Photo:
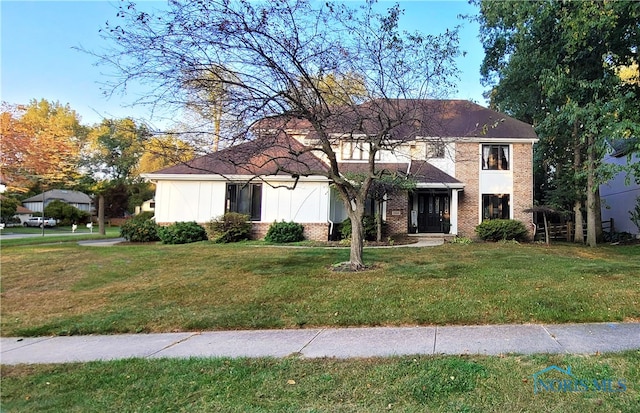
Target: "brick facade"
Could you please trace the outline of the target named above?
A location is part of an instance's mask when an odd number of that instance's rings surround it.
[[[386,230],[386,235],[406,234],[408,230],[408,224],[409,220],[408,213],[409,208],[408,205],[408,194],[406,191],[402,191],[389,196],[386,207],[386,221],[387,225]]]
[[[479,190],[479,172],[480,166],[479,143],[456,143],[455,165],[456,169],[456,178],[465,184],[464,190],[459,193],[458,204],[458,236],[464,236],[471,237],[475,236],[475,228],[479,222],[479,214],[480,208],[479,201],[480,197]]]
[[[306,240],[321,241],[327,241],[328,238],[330,223],[302,223],[304,229],[303,234]],[[266,236],[268,230],[272,223],[256,222],[252,222],[251,239],[257,240],[262,239]],[[164,226],[175,224],[171,222],[162,222],[157,225]],[[203,227],[206,223],[200,223]]]
[[[532,213],[525,213],[524,210],[533,207],[533,149],[531,144],[512,144],[513,158],[513,177],[514,195],[513,204],[514,218],[523,222],[531,232],[533,231],[532,220]]]
[[[475,237],[475,228],[480,222],[481,197],[479,186],[479,176],[481,164],[480,153],[481,144],[477,142],[456,143],[456,178],[465,183],[465,188],[459,195],[458,222],[458,235]],[[511,201],[513,208],[513,218],[522,221],[528,228],[532,228],[531,223],[532,217],[531,213],[525,213],[524,210],[533,206],[533,148],[531,143],[521,143],[519,144],[512,144],[511,167],[513,175],[513,190]]]
[[[301,223],[304,228],[303,234],[306,240],[321,241],[327,241],[329,232],[330,223]],[[251,238],[256,240],[259,239],[263,239],[266,235],[272,223],[258,222],[254,222],[252,225]]]

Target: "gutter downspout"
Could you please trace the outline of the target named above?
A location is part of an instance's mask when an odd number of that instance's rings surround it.
[[[329,184],[327,187],[328,192],[328,196],[327,198],[328,202],[328,206],[327,211],[328,212],[327,221],[330,225],[329,230],[329,232],[327,236],[327,241],[329,241],[332,234],[333,233],[334,223],[331,219],[331,189]]]

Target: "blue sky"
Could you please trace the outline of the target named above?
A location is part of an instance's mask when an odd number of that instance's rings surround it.
[[[153,124],[165,123],[163,112],[156,112],[152,118],[149,108],[129,106],[143,90],[130,91],[127,95],[105,97],[101,85],[109,79],[106,67],[95,67],[95,57],[72,49],[77,46],[97,51],[108,46],[100,37],[98,31],[106,22],[115,20],[116,2],[98,0],[88,1],[14,1],[0,0],[1,26],[1,73],[0,94],[1,100],[11,103],[27,103],[33,99],[45,99],[69,105],[80,114],[82,123],[89,125],[100,122],[102,118],[120,118],[128,116],[149,121]],[[482,95],[484,89],[480,83],[479,69],[484,53],[478,38],[478,25],[456,18],[460,14],[476,14],[476,8],[463,1],[435,1],[415,0],[398,2],[406,12],[401,21],[404,29],[421,31],[431,34],[438,34],[457,25],[463,25],[460,35],[460,47],[467,55],[458,59],[458,66],[461,72],[458,91],[451,98],[470,99],[485,105]],[[163,2],[138,1],[146,7],[162,6]],[[382,5],[391,5],[396,2],[382,0]]]

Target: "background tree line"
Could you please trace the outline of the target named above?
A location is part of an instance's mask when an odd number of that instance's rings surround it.
[[[632,155],[640,152],[640,73],[638,69],[638,47],[640,43],[640,3],[632,1],[588,1],[504,2],[485,0],[474,0],[481,12],[476,18],[480,23],[485,55],[481,70],[485,84],[491,87],[488,94],[493,108],[534,125],[541,141],[535,147],[535,195],[538,203],[568,214],[575,223],[575,242],[584,243],[583,219],[587,227],[586,243],[593,246],[601,236],[601,227],[599,186],[619,171],[602,161],[612,144],[627,146],[627,168],[628,178],[640,181],[640,164],[632,162]]]
[[[11,217],[22,200],[51,189],[65,189],[81,191],[101,200],[102,208],[96,203],[96,212],[107,217],[121,217],[134,212],[135,208],[154,196],[154,186],[140,178],[140,174],[157,170],[193,156],[193,147],[169,134],[152,134],[144,124],[129,118],[121,119],[104,119],[101,123],[89,126],[82,124],[79,116],[69,105],[35,99],[27,104],[10,104],[3,102],[1,116],[2,150],[0,154],[0,164],[3,180],[7,188],[2,201],[2,219]],[[80,219],[72,213],[63,214],[63,207],[57,204],[44,213],[53,213]]]

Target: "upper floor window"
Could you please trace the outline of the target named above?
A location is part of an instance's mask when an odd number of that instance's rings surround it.
[[[261,221],[261,195],[262,184],[244,184],[228,183],[226,187],[226,197],[225,212],[235,212],[248,215],[252,221]]]
[[[444,142],[440,141],[431,141],[426,143],[426,155],[427,159],[441,159],[445,157],[445,146]]]
[[[369,144],[366,142],[345,140],[341,142],[341,156],[342,160],[368,160],[370,151],[369,150]],[[378,160],[380,159],[380,150],[376,154],[375,159]]]
[[[509,170],[509,145],[482,145],[482,170]]]

